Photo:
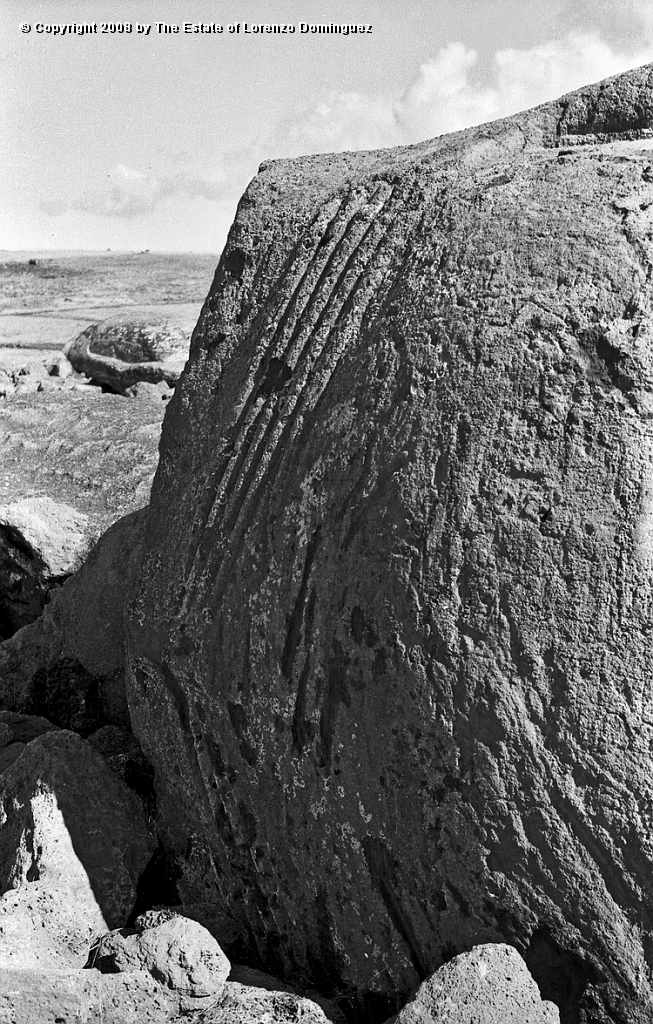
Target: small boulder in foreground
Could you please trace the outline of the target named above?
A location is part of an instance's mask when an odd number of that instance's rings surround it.
[[[538,988],[521,956],[515,948],[505,944],[483,944],[457,956],[443,966],[421,984],[410,1001],[386,1024],[560,1024],[559,1010],[553,1003],[542,1000]]]
[[[194,324],[172,316],[140,316],[120,314],[87,328],[68,343],[63,351],[75,370],[121,394],[140,382],[155,384],[163,381],[174,388],[188,357],[190,337]]]
[[[181,1013],[209,1007],[221,997],[231,965],[216,940],[198,923],[173,912],[164,910],[147,912],[136,919],[135,929],[120,929],[104,935],[95,946],[89,958],[89,966],[109,974],[147,971],[178,1001]]]

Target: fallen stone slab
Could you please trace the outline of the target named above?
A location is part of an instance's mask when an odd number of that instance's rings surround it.
[[[452,959],[421,984],[413,997],[397,1015],[388,1020],[386,1024],[495,1024],[560,1024],[559,1008],[552,1003],[542,1000],[537,986],[519,952],[507,944],[483,944]]]
[[[57,730],[56,726],[40,716],[24,715],[5,710],[0,712],[0,774],[14,762],[25,748],[26,743],[44,733]]]
[[[127,314],[120,314],[87,328],[65,346],[63,351],[75,370],[121,393],[142,381],[153,385],[163,381],[172,387],[176,384],[187,359],[191,333],[194,321],[190,323],[171,316],[151,316],[139,317]]]

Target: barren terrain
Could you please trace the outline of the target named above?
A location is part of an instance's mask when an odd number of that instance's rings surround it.
[[[101,532],[120,516],[146,504],[158,454],[158,441],[165,403],[148,399],[130,399],[102,392],[99,388],[84,386],[62,389],[43,369],[45,360],[92,323],[124,311],[173,315],[186,325],[196,322],[219,257],[205,254],[97,253],[20,253],[0,252],[0,369],[40,380],[40,390],[0,398],[0,505],[28,496],[44,494],[69,504],[90,516],[95,530]]]

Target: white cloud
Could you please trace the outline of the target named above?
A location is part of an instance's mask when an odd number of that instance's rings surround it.
[[[378,148],[415,142],[503,117],[559,96],[573,89],[653,60],[653,45],[627,54],[616,51],[596,33],[570,32],[563,38],[528,49],[504,49],[496,52],[482,76],[477,52],[460,42],[451,42],[419,68],[401,95],[368,94],[354,91],[333,92],[316,97],[281,121],[248,148],[223,153],[214,172],[196,169],[188,153],[155,153],[156,169],[119,164],[107,173],[105,180],[84,191],[65,197],[57,196],[41,203],[41,210],[54,216],[73,210],[106,218],[134,218],[151,213],[172,197],[201,198],[215,203],[236,199],[263,159],[312,153]]]
[[[653,60],[653,45],[630,54],[618,53],[596,33],[573,32],[561,39],[525,50],[507,49],[496,52],[484,80],[477,73],[478,53],[461,42],[450,43],[420,67],[403,94],[397,97],[352,93],[332,93],[309,104],[278,129],[274,137],[267,140],[268,155],[296,155],[302,153],[371,148],[415,142],[496,119],[558,97],[566,92]]]
[[[194,172],[187,168],[171,172],[165,169],[156,174],[150,170],[142,171],[124,164],[118,164],[106,174],[106,182],[67,198],[56,197],[41,203],[42,211],[58,217],[70,209],[105,217],[132,218],[149,213],[167,199],[175,195],[219,201],[224,199],[227,189],[227,176],[221,168],[215,173],[209,174]]]

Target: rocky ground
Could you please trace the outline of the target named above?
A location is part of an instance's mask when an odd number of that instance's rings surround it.
[[[212,255],[135,253],[69,254],[0,253],[0,506],[25,497],[43,494],[69,505],[89,516],[92,535],[97,536],[119,517],[146,504],[157,460],[157,447],[166,400],[159,395],[141,395],[137,402],[105,392],[83,373],[60,376],[53,366],[65,345],[90,325],[120,314],[154,318],[170,315],[190,331],[198,315],[218,261]]]

